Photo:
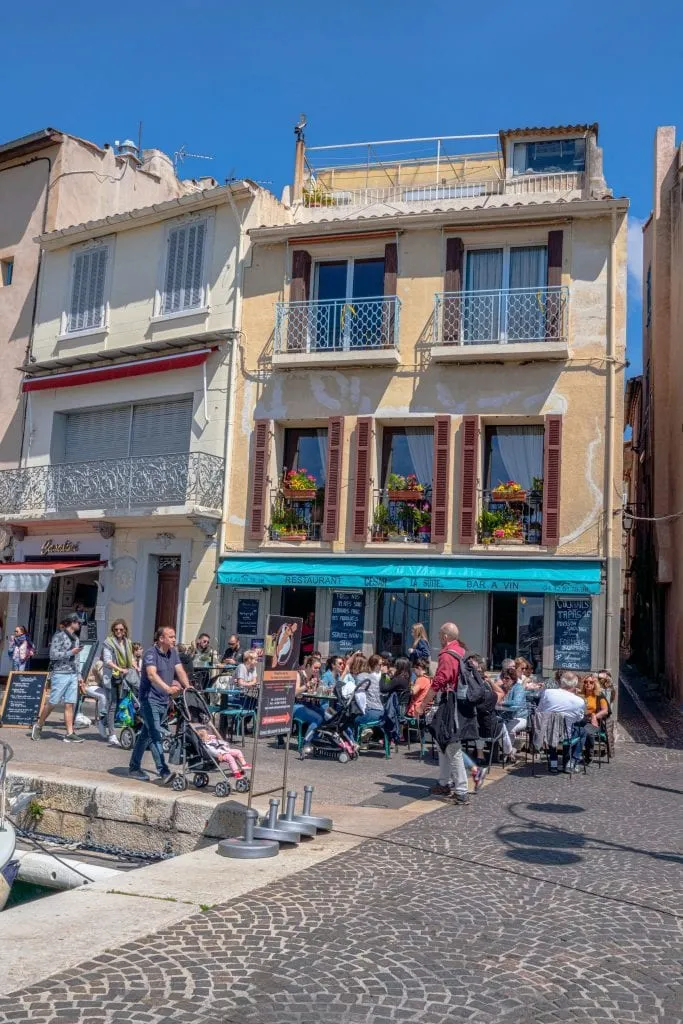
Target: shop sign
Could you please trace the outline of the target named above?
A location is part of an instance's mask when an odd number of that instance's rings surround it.
[[[571,600],[557,599],[555,603],[554,656],[554,667],[584,671],[591,669],[592,653],[592,603],[590,599],[575,599]]]
[[[5,727],[16,728],[29,728],[38,718],[45,703],[48,672],[10,672],[0,710],[0,724]]]
[[[363,641],[365,610],[365,598],[364,591],[335,591],[332,596],[332,604],[329,639],[331,652],[343,654],[359,649],[362,645]]]
[[[295,694],[297,681],[303,620],[299,617],[272,616],[268,618],[265,642],[265,660],[261,683],[259,707],[256,734],[262,738],[291,733]]]
[[[40,556],[47,556],[61,554],[70,554],[77,553],[80,549],[80,542],[67,539],[63,541],[56,542],[51,538],[44,541],[40,549]]]
[[[237,613],[237,627],[236,631],[239,635],[250,636],[255,636],[258,628],[259,604],[259,600],[252,598],[241,598],[238,600]]]

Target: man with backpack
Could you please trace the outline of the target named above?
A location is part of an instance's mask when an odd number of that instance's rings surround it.
[[[459,629],[455,623],[447,622],[440,628],[439,637],[441,646],[437,668],[429,689],[415,710],[419,715],[429,703],[432,695],[439,694],[439,704],[429,725],[438,746],[439,766],[439,782],[431,791],[436,795],[451,796],[457,804],[469,804],[468,781],[459,734],[457,706],[459,681],[462,689],[461,666],[466,654],[465,649],[459,642]],[[463,694],[474,703],[475,692]]]

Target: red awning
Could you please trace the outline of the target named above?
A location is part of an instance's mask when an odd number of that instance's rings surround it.
[[[72,570],[101,567],[107,564],[106,560],[89,560],[75,559],[71,561],[45,558],[38,561],[0,563],[0,572],[15,571],[19,572],[36,571],[50,571],[54,573],[62,573]]]
[[[97,560],[78,560],[70,561],[46,559],[38,562],[26,562],[0,563],[0,592],[27,593],[41,593],[46,591],[52,578],[56,576],[63,576],[93,568],[99,568],[107,565],[107,561]]]
[[[203,364],[216,348],[206,348],[191,352],[169,355],[149,359],[67,372],[33,378],[26,378],[22,385],[22,391],[27,392],[77,386],[174,370],[189,368]]]

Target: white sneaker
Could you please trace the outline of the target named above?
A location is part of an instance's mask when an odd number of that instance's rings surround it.
[[[97,721],[97,729],[100,736],[104,739],[106,739],[108,735],[106,724],[103,718],[99,718]]]
[[[116,747],[122,747],[119,738],[113,733],[108,739],[109,744]]]
[[[42,732],[42,728],[38,722],[33,724],[31,731],[31,739],[35,741],[40,740]]]

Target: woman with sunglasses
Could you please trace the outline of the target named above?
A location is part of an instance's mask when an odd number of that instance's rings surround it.
[[[98,718],[97,727],[102,738],[108,738],[109,743],[115,746],[121,746],[115,731],[115,715],[121,696],[120,685],[125,676],[135,668],[133,646],[129,638],[127,623],[122,619],[117,619],[112,624],[110,631],[104,642],[102,652],[102,683],[107,698],[104,713]]]

